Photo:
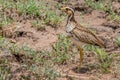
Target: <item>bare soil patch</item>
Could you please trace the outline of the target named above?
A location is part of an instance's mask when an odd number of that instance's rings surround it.
[[[24,45],[26,45],[33,49],[33,50],[38,51],[42,50],[47,51],[52,51],[53,49],[51,45],[55,44],[58,40],[58,34],[62,34],[61,33],[66,35],[65,31],[66,19],[66,18],[59,24],[61,25],[57,25],[56,24],[57,28],[55,28],[50,25],[45,25],[45,30],[36,30],[31,23],[34,22],[32,21],[39,18],[33,18],[21,16],[14,10],[10,9],[7,10],[2,13],[5,14],[13,19],[13,22],[9,25],[7,25],[1,29],[1,32],[2,36],[6,37],[6,39],[20,47]],[[120,48],[115,42],[116,38],[119,37],[120,37],[120,21],[111,21],[106,18],[107,13],[104,12],[100,10],[95,10],[91,8],[87,7],[83,5],[82,6],[79,4],[83,4],[85,3],[84,0],[71,0],[65,3],[61,4],[63,0],[47,0],[46,3],[47,1],[46,5],[49,4],[54,7],[51,7],[51,10],[56,10],[58,7],[57,8],[55,4],[59,4],[64,5],[68,4],[68,5],[73,7],[76,9],[75,16],[76,19],[78,23],[82,24],[83,26],[87,27],[92,30],[101,38],[106,42],[107,48],[109,50],[108,54],[120,54]],[[77,67],[79,62],[79,56],[78,52],[75,56],[75,61],[60,65],[55,65],[54,68],[57,72],[61,73],[61,76],[63,76],[56,79],[60,80],[120,80],[119,74],[115,73],[114,69],[115,67],[110,66],[110,73],[106,74],[102,73],[97,70],[96,71],[95,65],[96,59],[94,53],[90,51],[84,51],[84,59],[81,71],[77,71]],[[16,56],[10,55],[3,55],[5,51],[1,49],[3,52],[0,53],[0,57],[4,59],[7,58],[9,62],[10,61],[12,62],[8,65],[10,65],[12,77],[11,79],[13,80],[20,79],[19,77],[22,75],[26,75],[30,76],[34,75],[31,72],[27,71],[26,72],[26,68],[23,64],[22,66],[20,61],[16,59],[23,59],[23,62],[25,62],[24,59],[26,60],[26,64],[28,61],[31,65],[33,63],[28,60],[32,58],[30,56],[27,60],[23,53],[23,55]],[[113,5],[116,11],[119,9],[120,9],[120,3],[118,2],[113,2]],[[119,62],[120,60],[120,56],[118,56],[115,60],[113,64],[112,65],[120,64]],[[33,80],[40,80],[36,78],[34,78],[36,77],[31,77],[30,79]],[[0,4],[0,11],[1,9],[1,2]],[[37,21],[41,21],[41,18],[40,20]],[[1,63],[2,61],[2,60],[0,61]],[[29,80],[29,78],[28,79],[25,80]],[[118,11],[117,14],[119,13]],[[41,79],[44,80],[46,79]],[[81,14],[82,12],[82,16]]]

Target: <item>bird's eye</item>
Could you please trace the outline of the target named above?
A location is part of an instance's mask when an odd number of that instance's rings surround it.
[[[66,8],[66,12],[67,11],[70,9]]]

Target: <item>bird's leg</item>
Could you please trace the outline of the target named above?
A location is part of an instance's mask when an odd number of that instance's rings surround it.
[[[80,60],[78,67],[78,70],[82,69],[81,68],[82,63],[83,59],[83,50],[79,45],[78,48],[79,52]]]

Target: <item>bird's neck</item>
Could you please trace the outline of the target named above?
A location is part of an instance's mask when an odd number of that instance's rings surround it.
[[[74,14],[72,15],[68,15],[68,17],[66,27],[66,32],[71,32],[76,26],[74,25],[78,22],[75,21]]]
[[[76,24],[76,21],[74,17],[74,13],[70,15],[68,15],[67,24],[70,22],[75,22]]]

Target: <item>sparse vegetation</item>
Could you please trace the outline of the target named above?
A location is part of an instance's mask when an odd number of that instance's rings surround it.
[[[99,49],[95,49],[95,52],[99,61],[98,66],[99,68],[100,66],[101,71],[105,73],[108,73],[109,71],[109,69],[111,65],[113,60],[113,56],[112,55],[108,55],[104,50]]]
[[[9,25],[7,24],[12,23],[12,19],[11,19],[5,15],[0,15],[2,18],[0,21],[0,26],[2,27],[4,25]]]
[[[75,55],[75,54],[73,51],[72,53],[69,51],[72,51],[72,46],[70,46],[71,44],[68,38],[69,37],[67,37],[63,35],[59,35],[58,38],[58,42],[54,45],[53,46],[53,53],[52,51],[53,55],[52,53],[53,57],[53,61],[56,63],[61,64],[65,64],[69,61],[74,59]]]
[[[0,72],[1,76],[0,74],[0,80],[7,80],[5,79],[10,80],[10,74],[9,76],[10,70],[10,69],[8,61],[4,58],[0,60],[1,64],[0,62]]]
[[[116,43],[119,47],[120,45],[120,37],[117,37],[116,39]]]
[[[47,12],[46,10],[46,17],[44,21],[45,24],[52,25],[54,27],[56,27],[58,25],[59,27],[61,20],[62,22],[63,18],[60,18],[57,14],[56,12],[48,10]]]
[[[82,6],[84,7],[84,5],[79,5],[81,6],[75,5],[73,5],[79,2],[76,2],[81,0],[78,0],[46,0],[0,0],[0,53],[0,80],[60,80],[59,78],[63,79],[62,74],[61,76],[62,72],[64,74],[64,78],[70,77],[70,79],[76,80],[77,76],[78,76],[78,80],[82,76],[77,75],[83,73],[79,72],[81,73],[76,73],[75,74],[74,69],[78,64],[79,59],[78,52],[75,46],[73,46],[69,38],[63,34],[60,34],[65,31],[62,28],[61,24],[65,25],[64,18],[64,17],[59,11],[60,6],[65,5],[67,4],[82,10]],[[89,75],[97,77],[99,77],[94,74],[97,74],[101,76],[101,74],[106,75],[107,72],[110,77],[114,77],[110,75],[115,75],[116,80],[118,79],[119,80],[120,70],[120,62],[119,64],[120,59],[119,54],[114,54],[116,53],[120,53],[119,48],[120,50],[119,46],[115,51],[107,52],[105,50],[95,46],[88,45],[84,47],[83,46],[84,51],[83,51],[85,56],[87,55],[85,51],[87,50],[90,53],[94,53],[95,56],[94,56],[96,61],[92,70],[90,70],[84,69],[84,65],[82,69],[82,70],[86,72],[82,77],[86,77],[86,75]],[[98,17],[94,17],[95,16],[90,14],[84,15],[87,13],[82,13],[78,14],[82,19],[88,23],[91,23],[90,25],[94,25],[98,28],[98,24],[96,23],[92,23],[95,19],[97,21],[105,19],[107,21],[115,21],[119,22],[120,20],[120,12],[119,8],[118,10],[113,8],[113,3],[108,0],[105,0],[108,1],[107,3],[103,0],[85,0],[86,5],[94,11],[94,10],[98,10],[102,11],[104,15],[100,15],[103,18],[99,18],[99,14],[98,15],[97,13]],[[18,29],[18,36],[14,37],[9,37],[1,35],[2,34],[4,33],[13,35],[9,33],[11,32],[15,33],[13,29],[7,32],[3,32],[1,31],[3,27],[6,29],[14,26],[16,27],[20,25],[20,29]],[[91,56],[87,56],[83,61],[85,65],[89,63],[88,58],[91,62],[92,61]],[[103,30],[98,31],[100,30],[94,31],[99,34],[98,35],[102,33],[107,34],[108,34],[105,29],[107,28],[103,28]],[[119,36],[116,38],[114,38],[117,45],[120,46],[120,38]],[[120,0],[115,0],[116,3],[120,2]],[[51,46],[45,45],[48,44],[51,43]],[[110,31],[114,33],[115,30]],[[119,35],[119,32],[115,34]],[[112,36],[110,35],[106,35],[110,37]],[[103,80],[103,77],[99,79]],[[41,49],[41,45],[43,46]],[[117,28],[114,29],[118,29],[118,26]],[[117,7],[119,7],[118,4]],[[78,21],[79,23],[79,18]],[[85,23],[80,23],[83,24]],[[38,44],[41,43],[43,44]],[[48,49],[46,48],[49,47]],[[96,16],[96,12],[95,15]]]
[[[115,71],[112,73],[116,76],[115,77],[119,75],[120,73],[120,63],[117,64],[116,63],[114,69],[115,67]]]
[[[15,57],[17,61],[21,63],[21,65],[26,67],[27,69],[25,70],[26,74],[28,71],[30,71],[34,78],[40,79],[42,78],[50,80],[54,80],[58,75],[59,77],[59,73],[54,70],[54,66],[56,66],[53,64],[64,64],[69,61],[72,60],[72,61],[75,59],[71,57],[75,57],[75,54],[71,53],[71,54],[72,55],[68,54],[68,52],[71,48],[70,47],[70,42],[68,38],[63,35],[59,35],[58,37],[58,41],[55,45],[53,51],[50,52],[46,51],[42,51],[36,52],[36,51],[32,49],[27,46],[18,47],[18,46],[14,44],[9,42],[4,38],[1,37],[0,40],[1,45],[0,47],[5,50],[9,52],[7,53],[11,53],[9,54],[14,56],[12,57]],[[1,75],[5,75],[0,77],[3,79],[4,79],[4,77],[8,79],[11,77],[7,75],[11,75],[11,70],[8,66],[9,70],[8,72],[8,70],[4,72],[1,72]],[[26,80],[27,76],[27,74],[26,76],[22,75],[21,76],[20,78],[25,78]],[[11,62],[8,60],[9,61],[5,61],[4,65],[5,63],[9,63],[5,65],[7,65]],[[3,68],[2,65],[1,68]],[[30,79],[30,77],[27,78]],[[6,66],[5,69],[7,68]]]
[[[40,31],[45,30],[45,24],[42,23],[44,22],[38,22],[40,21],[36,20],[32,22],[32,27],[34,27],[38,30],[42,30]]]
[[[120,21],[120,19],[119,15],[112,11],[111,12],[109,16],[108,14],[108,19],[115,21]]]
[[[50,52],[45,52],[41,51],[37,53],[37,52],[30,48],[26,46],[19,47],[16,45],[7,41],[3,38],[1,36],[0,41],[1,45],[0,47],[5,50],[5,53],[7,50],[8,53],[5,54],[9,55],[8,56],[12,55],[14,59],[15,58],[19,63],[20,61],[20,65],[24,67],[20,67],[23,68],[25,67],[25,72],[23,73],[31,72],[31,73],[33,76],[33,78],[38,79],[44,78],[50,80],[52,80],[56,78],[56,76],[58,76],[57,72],[54,71],[53,66],[54,63],[51,60],[50,62],[51,57],[49,53]],[[11,65],[10,64],[12,60],[11,59],[9,60],[4,58],[0,58],[2,59],[1,62],[2,62],[0,67],[0,71],[1,75],[0,78],[3,79],[9,79],[10,77],[11,74],[12,76],[11,71],[12,71],[10,67],[10,65],[12,68],[12,65]],[[20,74],[20,78],[27,78],[27,76],[28,76],[28,80],[29,79],[31,78],[29,73],[29,75],[23,75],[21,74]],[[4,53],[0,53],[3,55]],[[4,52],[3,50],[0,51]],[[15,76],[15,74],[12,75]],[[11,54],[7,54],[9,53],[10,53]],[[5,56],[1,56],[3,57]]]
[[[98,62],[96,66],[96,68],[99,68],[101,72],[102,71],[104,73],[108,73],[109,71],[109,69],[112,63],[113,59],[114,56],[112,54],[110,55],[104,51],[105,50],[98,48],[100,47],[96,47],[91,45],[88,45],[84,47],[86,50],[93,51],[95,54],[98,60]]]
[[[5,1],[3,0],[0,2],[5,4],[2,4],[3,10],[7,11],[8,9],[12,9],[10,10],[9,14],[10,14],[11,11],[12,14],[12,10],[13,11],[20,16],[24,18],[22,19],[27,19],[31,18],[33,19],[37,19],[41,20],[42,24],[41,22],[42,26],[44,24],[52,25],[50,26],[56,27],[56,26],[61,24],[59,23],[63,20],[62,19],[58,14],[58,12],[50,9],[49,5],[46,5],[44,1],[40,1],[32,0],[20,1],[19,3],[19,1],[16,3],[12,1]],[[6,16],[10,17],[12,16],[6,14],[4,17],[3,19],[5,20],[1,20],[3,24],[7,24],[10,19],[5,16],[8,15]]]
[[[93,9],[97,10],[101,10],[105,12],[106,14],[107,12],[107,18],[114,21],[115,20],[116,21],[120,21],[119,14],[116,13],[112,6],[112,1],[108,1],[110,2],[106,1],[106,3],[104,0],[100,0],[95,2],[94,0],[86,0],[86,5],[93,8]]]

